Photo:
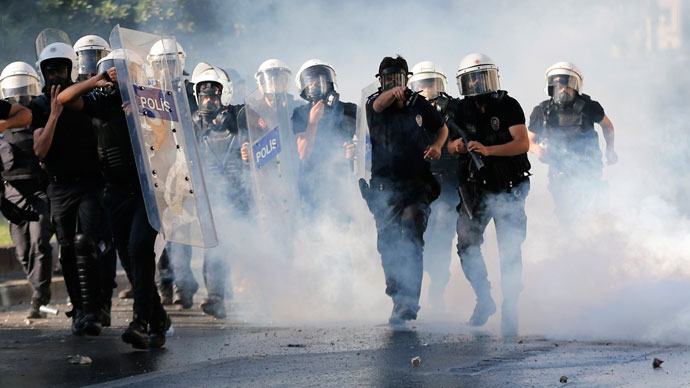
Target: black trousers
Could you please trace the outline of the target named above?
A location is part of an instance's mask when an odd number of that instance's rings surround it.
[[[155,272],[156,268],[154,246],[157,233],[149,223],[143,198],[141,193],[120,193],[112,191],[106,191],[104,200],[117,251],[123,263],[127,262],[130,268],[134,295],[134,303],[133,308],[135,315],[148,322],[158,313],[163,310],[155,283]]]
[[[50,301],[51,295],[50,289],[53,259],[50,240],[55,231],[50,221],[50,210],[47,195],[36,181],[22,181],[5,182],[5,197],[20,208],[36,212],[40,216],[37,222],[24,221],[18,224],[10,223],[10,233],[14,245],[17,259],[21,264],[29,282],[33,290],[32,299],[41,301],[46,304]]]
[[[102,186],[100,181],[84,181],[60,184],[52,183],[48,186],[47,195],[49,199],[51,219],[56,231],[57,239],[60,246],[60,257],[66,286],[73,305],[78,309],[82,309],[82,300],[77,269],[74,241],[77,232],[84,234],[95,242],[99,241],[102,235],[104,218],[100,201],[102,194]],[[100,278],[89,279],[90,287],[99,288]],[[96,273],[100,273],[100,262],[92,264],[98,266]],[[100,301],[94,301],[93,306],[97,305]]]

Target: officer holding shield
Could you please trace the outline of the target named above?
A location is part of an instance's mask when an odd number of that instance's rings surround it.
[[[117,76],[115,70],[115,61],[129,60],[130,75],[143,77],[145,62],[134,52],[125,53],[124,49],[117,49],[99,63],[100,74],[68,88],[57,99],[71,109],[87,113],[102,120],[103,124],[98,130],[98,146],[101,151],[99,155],[106,184],[104,200],[117,249],[123,263],[129,263],[134,295],[133,318],[128,327],[122,335],[122,340],[137,349],[160,348],[165,342],[165,333],[172,324],[160,301],[155,284],[155,261],[154,244],[157,233],[152,227],[148,220],[125,114],[121,95],[117,83]]]
[[[378,233],[377,246],[380,253],[386,280],[386,293],[392,298],[394,306],[388,322],[394,325],[402,324],[406,321],[416,319],[422,279],[424,235],[430,211],[430,205],[439,195],[439,185],[431,173],[430,166],[426,159],[438,159],[441,155],[441,148],[446,141],[448,130],[440,115],[428,101],[407,89],[408,65],[403,57],[385,57],[381,62],[377,76],[381,85],[380,90],[369,98],[366,104],[366,115],[371,138],[372,150],[371,179],[368,186],[362,178],[360,184],[363,196],[374,216]],[[434,136],[431,142],[428,132]]]

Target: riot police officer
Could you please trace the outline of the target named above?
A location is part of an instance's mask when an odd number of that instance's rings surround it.
[[[594,202],[603,200],[597,195],[603,189],[602,174],[603,165],[598,136],[594,128],[594,122],[601,126],[606,144],[606,157],[609,164],[617,163],[617,156],[614,145],[614,128],[601,105],[582,92],[583,80],[581,71],[571,62],[558,62],[547,69],[545,90],[550,97],[535,107],[530,117],[529,133],[531,142],[531,149],[541,160],[549,165],[549,188],[554,200],[556,213],[561,223],[568,224],[578,215],[595,205]]]
[[[103,326],[110,326],[110,314],[113,290],[118,286],[115,281],[116,275],[117,256],[113,244],[112,234],[107,223],[103,223],[104,230],[103,230],[99,240],[104,248],[100,258],[101,266],[101,290],[103,302]],[[76,41],[73,47],[77,54],[78,66],[78,80],[80,82],[98,74],[98,70],[97,66],[99,61],[110,53],[110,46],[104,39],[96,35],[86,35]],[[94,117],[91,124],[98,130],[105,124],[99,119]],[[126,274],[130,272],[125,264]]]
[[[460,136],[448,142],[448,150],[453,154],[459,154],[458,173],[460,200],[457,224],[458,252],[464,273],[476,293],[477,302],[468,324],[475,326],[483,326],[496,309],[490,290],[487,271],[480,249],[487,224],[493,219],[495,225],[499,250],[503,299],[501,328],[505,336],[517,335],[518,325],[517,306],[519,294],[522,289],[522,268],[521,245],[525,238],[526,230],[525,199],[529,190],[529,173],[530,165],[526,154],[529,144],[524,114],[518,102],[504,91],[500,90],[497,66],[487,55],[474,53],[466,56],[460,61],[457,76],[458,89],[464,97],[458,105],[454,118]]]
[[[431,213],[428,223],[425,242],[424,267],[431,279],[429,290],[430,307],[439,312],[444,311],[444,290],[450,279],[450,264],[452,256],[452,241],[455,234],[455,224],[456,218],[454,209],[457,204],[457,177],[456,172],[457,156],[450,154],[444,145],[441,157],[430,161],[432,173],[441,185],[441,193],[438,200],[431,205]],[[424,61],[415,65],[412,69],[413,74],[408,83],[409,88],[427,99],[438,110],[445,122],[452,120],[459,100],[452,97],[446,93],[447,87],[446,75],[441,67],[430,61]],[[449,125],[449,134],[453,132]]]
[[[71,45],[61,42],[55,42],[45,46],[40,52],[37,65],[45,82],[42,94],[31,103],[33,118],[32,124],[35,154],[43,163],[49,176],[50,183],[47,189],[51,215],[60,248],[60,257],[65,283],[74,309],[67,314],[73,318],[72,333],[76,335],[98,335],[101,330],[100,258],[100,251],[97,245],[103,229],[103,212],[99,201],[103,185],[97,151],[97,143],[90,117],[82,112],[65,110],[57,98],[61,91],[75,82],[78,74],[77,57]]]
[[[45,191],[48,183],[48,178],[45,172],[40,168],[38,159],[33,152],[33,135],[29,127],[30,117],[26,126],[14,128],[0,128],[3,135],[0,141],[0,157],[2,161],[2,177],[4,181],[4,198],[12,204],[11,208],[19,211],[6,211],[4,206],[0,203],[0,209],[10,222],[10,233],[15,249],[15,254],[22,267],[33,290],[30,309],[27,318],[41,318],[39,307],[49,303],[51,296],[52,249],[50,240],[54,232],[50,221],[48,199]],[[0,98],[24,107],[28,107],[35,97],[42,93],[38,74],[29,64],[22,62],[13,62],[4,68],[0,76]],[[23,112],[30,112],[26,108]]]
[[[446,141],[448,130],[440,115],[428,101],[406,88],[409,75],[407,61],[399,56],[395,58],[386,57],[381,61],[377,76],[381,86],[378,92],[369,97],[366,104],[366,116],[371,138],[372,156],[371,179],[368,186],[362,178],[360,184],[363,196],[374,216],[378,233],[377,246],[380,253],[386,280],[386,292],[395,303],[388,323],[397,325],[417,318],[422,279],[424,235],[430,210],[429,205],[438,197],[440,188],[432,174],[426,158],[437,159],[441,156],[441,148]],[[435,135],[433,142],[429,142],[427,132]]]
[[[249,206],[250,191],[248,162],[242,158],[241,149],[249,144],[246,129],[238,127],[238,117],[241,116],[242,105],[231,105],[233,90],[233,84],[225,71],[220,68],[201,62],[193,69],[192,80],[199,109],[191,116],[194,122],[199,151],[204,168],[206,179],[215,183],[209,192],[214,218],[219,219],[241,215],[246,216]],[[204,253],[203,276],[207,291],[207,299],[200,305],[203,312],[218,318],[226,318],[225,304],[226,282],[229,278],[229,250],[227,246],[228,241],[221,240],[218,247],[206,249]],[[175,265],[175,273],[179,281],[181,272]],[[230,206],[234,211],[228,210]]]
[[[117,76],[115,70],[115,61],[127,59],[130,64],[130,74],[144,74],[144,60],[133,52],[126,53],[120,49],[103,58],[99,64],[99,74],[68,88],[60,94],[59,101],[65,104],[67,108],[76,111],[82,111],[100,119],[104,123],[98,130],[98,146],[103,175],[106,183],[104,201],[118,252],[123,262],[129,263],[134,293],[133,318],[122,336],[123,341],[138,349],[158,348],[164,345],[166,333],[170,326],[171,322],[162,305],[155,285],[155,261],[154,244],[157,233],[150,224],[148,220],[125,114],[121,95],[117,85]]]
[[[76,41],[73,47],[77,55],[78,63],[78,81],[83,81],[97,74],[98,69],[97,65],[99,61],[110,53],[110,46],[106,40],[99,36],[95,35],[85,35]]]
[[[336,73],[332,66],[319,59],[311,59],[302,65],[295,78],[301,97],[309,103],[295,108],[292,114],[292,126],[297,138],[297,149],[300,160],[300,169],[299,182],[302,201],[309,210],[320,209],[332,213],[339,208],[332,193],[343,192],[338,188],[350,171],[350,162],[346,157],[346,147],[351,146],[351,140],[355,132],[357,105],[340,101],[336,88]]]

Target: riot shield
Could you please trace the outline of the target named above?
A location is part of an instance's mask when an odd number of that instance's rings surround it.
[[[122,54],[114,58],[117,75],[143,194],[150,223],[166,240],[206,248],[218,245],[216,233],[196,145],[194,129],[178,56],[173,55],[152,61],[149,52],[153,45],[165,43],[176,47],[174,37],[165,37],[123,28],[118,25],[111,31],[110,44],[114,51],[120,49]]]
[[[363,178],[369,182],[371,175],[371,144],[366,115],[366,105],[368,98],[378,90],[379,86],[379,82],[375,82],[362,89],[360,104],[357,106],[357,119],[356,138],[355,159],[354,163],[355,167],[354,173],[357,178]]]
[[[38,59],[41,53],[45,47],[53,43],[58,43],[56,42],[64,43],[72,47],[71,41],[67,33],[61,30],[52,28],[47,28],[40,32],[37,37],[35,41],[36,58]]]
[[[299,211],[298,172],[298,155],[296,147],[296,137],[291,129],[290,112],[288,112],[288,100],[286,94],[274,95],[274,99],[265,98],[261,90],[257,89],[245,98],[246,121],[250,145],[250,164],[252,177],[254,197],[260,222],[265,229],[285,228],[290,229]]]

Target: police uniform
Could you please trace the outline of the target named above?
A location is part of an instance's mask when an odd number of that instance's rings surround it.
[[[53,139],[50,148],[42,161],[48,173],[50,182],[47,189],[51,215],[60,248],[60,258],[66,285],[73,307],[69,315],[75,317],[75,324],[79,319],[79,314],[84,312],[86,318],[101,315],[100,284],[100,267],[97,244],[102,234],[104,218],[100,200],[103,184],[97,152],[97,143],[90,117],[83,112],[64,109],[57,121]],[[31,127],[32,131],[46,126],[51,110],[49,97],[45,93],[33,100],[30,107],[33,117]]]
[[[7,129],[0,137],[0,157],[2,161],[2,177],[4,181],[4,195],[6,199],[21,209],[33,212],[38,215],[38,221],[24,220],[17,222],[10,222],[10,233],[15,249],[15,254],[22,267],[33,290],[32,301],[44,305],[49,303],[51,296],[52,248],[49,242],[55,230],[50,222],[48,199],[46,192],[48,178],[45,172],[40,168],[38,159],[35,155],[33,149],[33,133],[29,127]],[[0,120],[7,119],[11,108],[11,104],[0,99]]]
[[[450,280],[450,266],[453,251],[452,242],[455,235],[455,226],[457,219],[455,209],[457,202],[457,156],[449,154],[446,142],[442,148],[441,157],[430,161],[432,174],[440,182],[441,190],[439,198],[432,203],[430,216],[425,241],[424,268],[429,275],[431,282],[429,288],[429,301],[433,307],[442,309],[444,290]],[[439,96],[432,101],[441,114],[445,121],[452,120],[459,100],[441,92]],[[453,136],[451,128],[449,128],[449,139]]]
[[[301,196],[308,208],[319,208],[326,205],[330,213],[340,207],[334,202],[332,192],[341,192],[338,188],[343,177],[348,175],[351,171],[351,161],[345,158],[345,151],[342,144],[351,142],[356,129],[356,114],[357,108],[356,104],[337,101],[331,106],[326,106],[323,116],[319,122],[311,154],[307,159],[301,160],[300,167],[299,183]],[[306,132],[313,103],[297,107],[294,111],[292,117],[293,132],[297,134]]]
[[[598,136],[593,124],[603,121],[605,114],[602,106],[585,94],[578,94],[572,102],[562,107],[554,103],[552,99],[544,101],[535,107],[530,117],[529,130],[536,135],[535,141],[543,146],[545,155],[544,160],[549,166],[549,188],[554,199],[556,213],[562,221],[568,221],[577,213],[581,212],[594,197],[601,184],[603,165]]]
[[[240,215],[247,216],[251,202],[248,163],[241,159],[241,145],[249,140],[245,129],[238,126],[238,118],[243,116],[244,106],[228,106],[216,115],[216,123],[209,122],[197,111],[192,116],[200,155],[206,180],[215,184],[208,187],[213,214],[220,219]],[[209,300],[224,302],[227,287],[225,282],[229,279],[228,248],[221,240],[219,246],[204,250],[203,275]],[[191,252],[182,247],[181,253],[176,247],[170,246],[174,251],[171,255],[176,278],[176,285],[178,292],[185,293],[190,299],[198,287],[190,268]],[[227,205],[232,205],[234,210],[227,214]]]
[[[430,141],[428,131],[432,134],[444,125],[441,116],[431,104],[423,98],[416,95],[410,99],[411,103],[399,109],[395,103],[378,113],[373,108],[374,101],[381,95],[377,93],[368,98],[366,112],[372,147],[372,174],[367,202],[374,216],[378,233],[377,247],[381,255],[386,281],[386,293],[394,299],[394,317],[397,310],[404,309],[403,320],[416,319],[422,279],[424,235],[430,211],[429,205],[439,194],[438,182],[432,176],[429,163],[424,160],[424,153]]]
[[[485,166],[481,171],[476,171],[469,153],[460,154],[458,162],[458,180],[460,185],[466,185],[474,197],[473,215],[472,220],[462,206],[462,202],[458,207],[459,213],[457,221],[458,251],[465,276],[471,284],[479,300],[490,297],[490,284],[487,277],[487,269],[480,250],[486,225],[493,219],[495,225],[500,257],[502,290],[504,298],[504,321],[507,317],[505,307],[516,304],[519,293],[522,289],[522,269],[521,246],[526,236],[526,215],[524,210],[525,200],[529,190],[529,172],[530,166],[526,153],[513,156],[491,156],[482,158]],[[470,140],[477,141],[486,146],[505,144],[513,140],[508,128],[525,123],[524,113],[518,102],[502,90],[481,97],[487,97],[484,113],[478,108],[474,98],[466,97],[460,101],[454,117],[455,123],[466,132]]]
[[[102,120],[103,124],[98,133],[98,148],[105,184],[105,192],[104,201],[118,253],[123,263],[129,263],[134,295],[134,303],[133,308],[135,316],[151,325],[152,331],[161,331],[167,320],[167,316],[162,306],[155,284],[155,261],[154,244],[157,233],[149,223],[142,193],[125,115],[123,111],[120,93],[105,94],[96,89],[83,97],[85,113]]]

